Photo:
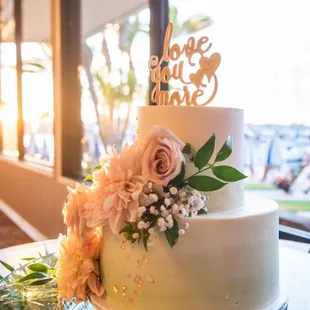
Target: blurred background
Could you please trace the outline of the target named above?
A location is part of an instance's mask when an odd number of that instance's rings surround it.
[[[245,145],[244,149],[245,169],[248,176],[245,186],[248,195],[258,195],[277,200],[281,209],[281,224],[310,232],[310,36],[309,3],[305,0],[259,0],[169,0],[112,0],[2,0],[0,10],[0,201],[0,209],[8,216],[29,223],[32,239],[53,238],[63,229],[61,209],[66,196],[66,186],[80,180],[93,167],[97,165],[100,155],[109,151],[114,144],[118,150],[127,141],[134,142],[137,106],[149,104],[149,82],[148,59],[151,54],[160,54],[165,26],[168,20],[174,23],[174,42],[185,42],[189,36],[199,37],[207,34],[213,44],[212,50],[222,54],[222,63],[218,71],[219,91],[212,105],[241,108],[245,111]]]

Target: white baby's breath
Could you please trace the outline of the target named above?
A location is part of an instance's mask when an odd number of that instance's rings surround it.
[[[157,224],[160,228],[161,227],[165,225],[165,221],[164,218],[160,217],[159,219],[158,217]]]
[[[175,187],[171,187],[169,190],[172,195],[176,195],[178,192],[177,188]]]
[[[152,201],[157,202],[159,198],[157,194],[153,193],[149,194],[149,197]]]
[[[138,222],[138,227],[137,225],[138,229],[143,229],[145,224],[143,221],[139,221],[141,222]]]
[[[175,213],[179,210],[179,208],[177,204],[173,204],[172,207],[172,213],[176,214]]]
[[[139,233],[135,233],[131,236],[135,239],[138,239],[139,237]]]
[[[164,201],[164,202],[166,206],[170,206],[170,202],[171,203],[169,198],[165,198]]]
[[[185,234],[185,230],[184,229],[180,229],[178,232],[180,236],[186,235]]]

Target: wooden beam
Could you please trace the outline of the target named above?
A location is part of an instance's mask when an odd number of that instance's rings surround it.
[[[63,176],[76,179],[81,175],[81,162],[82,154],[81,141],[83,129],[81,119],[81,88],[78,68],[80,64],[81,36],[81,0],[51,0],[52,8],[52,35],[53,57],[54,87],[54,97],[55,119],[54,123],[55,143],[55,173],[58,177]]]
[[[22,57],[21,53],[22,35],[22,0],[14,0],[14,8],[15,30],[16,56],[16,72],[17,100],[18,110],[17,133],[18,137],[17,142],[18,156],[19,160],[24,160],[24,146],[23,142],[24,136],[24,128],[23,111],[22,88]]]
[[[162,54],[163,49],[164,39],[166,29],[169,22],[169,0],[149,0],[150,16],[150,55],[155,55],[160,58]],[[161,90],[168,90],[168,83],[161,83]],[[155,84],[150,80],[149,85],[150,85],[149,90],[151,92]],[[165,61],[162,65],[162,67],[169,65]],[[155,104],[150,101],[150,106]]]
[[[3,105],[2,98],[2,62],[2,29],[0,26],[0,153],[4,152],[3,151],[3,126],[1,116],[1,109]]]
[[[0,153],[2,153],[3,149],[3,128],[2,121],[0,118]],[[0,101],[1,103],[1,99]],[[1,114],[1,110],[0,112]]]

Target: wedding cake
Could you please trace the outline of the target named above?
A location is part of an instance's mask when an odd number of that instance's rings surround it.
[[[189,228],[185,235],[181,237],[177,244],[171,249],[163,237],[158,235],[153,247],[149,248],[147,254],[141,245],[122,244],[122,238],[104,229],[100,260],[101,260],[102,280],[107,292],[107,305],[113,309],[122,310],[128,309],[132,297],[133,301],[131,309],[140,310],[177,310],[202,310],[206,309],[219,310],[241,309],[246,310],[265,309],[278,298],[279,290],[278,267],[278,208],[275,202],[266,200],[258,201],[244,201],[243,185],[241,181],[230,184],[211,194],[207,202],[208,214],[188,218]],[[138,108],[138,141],[143,141],[153,126],[158,125],[167,128],[183,141],[188,141],[198,150],[214,131],[218,141],[214,149],[216,154],[229,135],[233,138],[233,153],[224,163],[242,169],[243,165],[242,155],[243,149],[243,111],[229,108],[199,107],[150,106]]]
[[[65,223],[68,227],[68,233],[61,241],[57,275],[59,296],[66,299],[77,298],[77,302],[90,299],[94,306],[100,309],[123,310],[245,310],[282,309],[279,302],[278,206],[273,200],[244,200],[243,178],[243,111],[238,109],[207,106],[216,94],[217,82],[216,70],[220,62],[220,55],[216,53],[208,57],[203,56],[211,47],[206,36],[196,41],[192,37],[182,48],[175,44],[169,49],[172,29],[170,24],[167,29],[162,59],[155,56],[150,59],[151,80],[155,83],[150,99],[158,105],[138,108],[137,125],[137,142],[131,146],[125,145],[118,155],[116,151],[103,157],[101,163],[87,180],[93,181],[91,185],[78,184],[75,189],[71,189],[64,210]],[[186,56],[190,65],[194,66],[192,55],[199,54],[199,69],[185,80],[182,74],[184,59],[172,68],[160,66],[165,61],[177,61],[182,54]],[[173,78],[184,82],[183,95],[178,91],[171,94],[161,90],[161,84]],[[207,100],[202,88],[211,83],[213,87]],[[195,92],[190,91],[190,84],[195,85]],[[69,260],[71,269],[66,268]]]

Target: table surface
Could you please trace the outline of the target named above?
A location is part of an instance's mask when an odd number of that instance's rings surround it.
[[[284,287],[287,292],[289,300],[289,306],[288,310],[310,310],[310,254],[307,253],[310,248],[310,245],[289,241],[280,240],[280,283],[284,285]],[[12,265],[18,265],[19,259],[25,257],[39,257],[39,252],[43,255],[57,251],[57,240],[47,240],[49,241],[31,243],[12,247],[0,250],[0,259]],[[3,275],[7,274],[7,271],[0,265],[0,274]]]

